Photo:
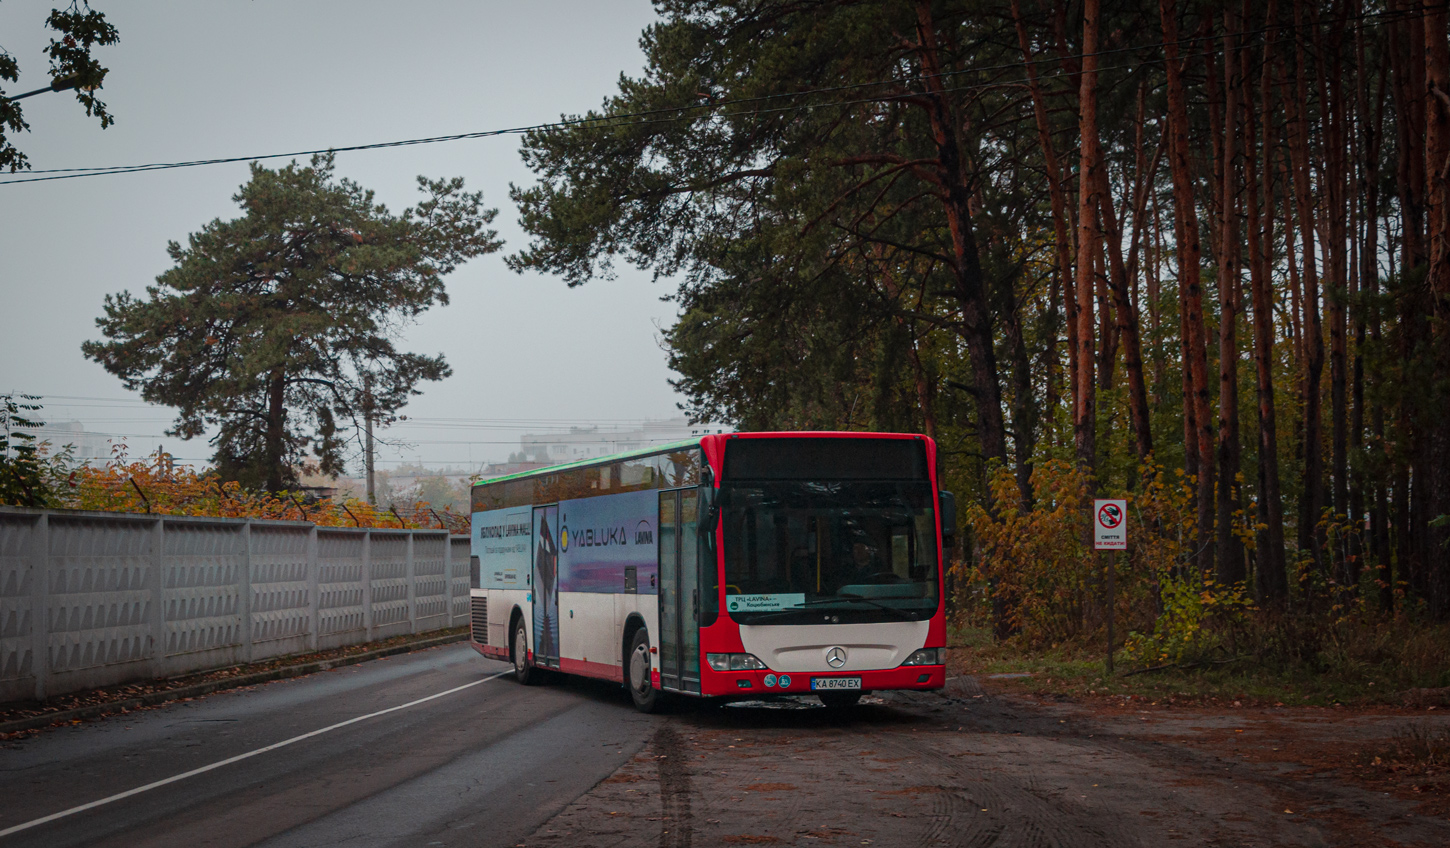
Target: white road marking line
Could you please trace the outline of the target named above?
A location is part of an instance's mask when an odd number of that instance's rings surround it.
[[[491,676],[400,705],[350,719],[245,753],[107,797],[1,830],[0,837],[5,836],[133,796],[213,770],[366,720],[408,708],[467,689],[512,673],[510,669]]]

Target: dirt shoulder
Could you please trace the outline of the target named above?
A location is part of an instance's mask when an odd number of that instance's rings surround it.
[[[1450,844],[1450,825],[1425,788],[1418,794],[1380,787],[1319,757],[1356,751],[1368,755],[1420,716],[1321,715],[1227,710],[1138,710],[1137,706],[1055,702],[985,688],[963,675],[939,693],[883,693],[851,711],[836,714],[801,698],[692,710],[664,717],[647,749],[520,844],[527,846],[718,845],[960,845],[1155,846],[1167,844],[1229,846],[1436,846]]]
[[[1339,779],[1374,792],[1388,793],[1411,803],[1419,814],[1443,818],[1450,817],[1450,712],[1436,705],[1421,707],[1371,706],[1291,707],[1222,699],[1212,702],[1138,696],[1072,696],[1021,692],[1025,680],[1017,679],[998,681],[989,676],[982,682],[998,696],[1079,721],[1091,722],[1107,734],[1158,741],[1240,761],[1288,768],[1286,775],[1305,780]]]

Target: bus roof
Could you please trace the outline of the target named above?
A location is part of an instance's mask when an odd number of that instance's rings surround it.
[[[552,474],[567,470],[655,454],[666,453],[680,449],[700,446],[701,436],[692,439],[600,457],[596,457],[520,472],[473,483],[474,487],[542,475]]]

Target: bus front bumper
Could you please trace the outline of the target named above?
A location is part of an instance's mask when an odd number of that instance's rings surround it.
[[[821,691],[929,690],[943,688],[945,683],[945,666],[915,665],[890,669],[849,672],[830,671],[781,673],[768,670],[717,672],[707,668],[702,669],[702,694],[708,696],[725,696],[785,694],[798,695],[817,694]],[[849,684],[855,677],[860,679],[859,688],[838,688],[841,682]],[[832,688],[819,690],[820,684]],[[813,685],[813,680],[822,682]]]

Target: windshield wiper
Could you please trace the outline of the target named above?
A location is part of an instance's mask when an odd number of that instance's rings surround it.
[[[866,604],[891,613],[903,620],[916,621],[916,617],[901,609],[882,604],[864,597],[853,595],[842,595],[826,598],[818,598],[804,601],[799,605],[792,608],[771,613],[753,622],[757,624],[803,610],[808,607],[819,606],[838,603],[851,603]]]

